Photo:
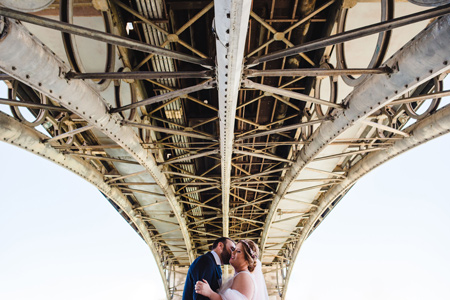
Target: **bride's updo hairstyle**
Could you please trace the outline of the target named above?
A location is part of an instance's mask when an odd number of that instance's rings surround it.
[[[252,241],[247,239],[243,239],[238,242],[241,243],[243,247],[245,258],[245,259],[248,263],[248,269],[251,273],[255,269],[259,255],[259,249],[257,245],[257,244]]]

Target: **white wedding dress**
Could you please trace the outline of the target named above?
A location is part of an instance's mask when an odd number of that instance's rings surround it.
[[[223,284],[219,290],[219,294],[222,298],[222,300],[268,300],[268,294],[267,289],[262,272],[261,263],[258,259],[256,269],[251,273],[247,271],[244,271],[237,273],[231,278]],[[238,291],[231,288],[236,277],[239,273],[248,273],[250,276],[254,285],[254,294],[252,298],[253,299],[249,299]]]

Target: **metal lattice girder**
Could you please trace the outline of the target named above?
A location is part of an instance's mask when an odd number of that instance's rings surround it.
[[[185,219],[182,215],[181,205],[176,200],[174,191],[157,165],[155,160],[149,151],[143,148],[136,133],[132,128],[121,125],[122,118],[118,114],[110,115],[104,99],[85,83],[79,80],[67,80],[64,75],[69,71],[69,67],[33,36],[18,22],[8,19],[3,19],[0,46],[0,69],[46,95],[85,120],[121,147],[122,151],[132,157],[144,167],[156,182],[170,204],[179,225],[178,231],[181,235],[184,241],[189,260],[193,261],[194,257]]]
[[[229,236],[229,207],[231,168],[231,161],[233,150],[233,146],[235,119],[239,88],[241,82],[243,63],[243,56],[251,5],[251,1],[247,0],[228,0],[226,1],[216,1],[214,6],[215,14],[215,30],[217,35],[216,39],[217,59],[217,81],[219,100],[220,134],[220,148],[222,164],[221,168],[222,176],[222,202],[223,224],[223,236]]]
[[[97,188],[116,205],[120,208],[120,209],[129,219],[134,224],[136,229],[149,246],[157,262],[161,262],[163,258],[153,242],[148,228],[127,198],[119,189],[105,182],[102,174],[88,162],[68,155],[64,155],[61,151],[51,147],[48,143],[44,142],[48,137],[34,129],[27,126],[0,111],[0,140],[23,149],[41,157],[45,158],[76,174]],[[166,294],[169,295],[169,286],[164,277],[164,270],[161,263],[157,263],[158,267],[164,283]]]
[[[448,50],[450,46],[450,16],[440,18],[426,28],[387,61],[385,65],[393,69],[394,74],[371,76],[351,93],[347,97],[343,102],[346,108],[341,111],[336,112],[333,121],[324,122],[314,133],[309,144],[302,148],[296,161],[286,175],[273,201],[262,236],[262,248],[265,249],[269,232],[280,202],[292,184],[304,169],[310,163],[334,140],[341,134],[354,126],[359,126],[360,121],[366,118],[401,95],[449,69],[450,54]],[[382,155],[385,151],[378,151],[371,155]]]
[[[292,256],[292,263],[294,263],[303,242],[314,229],[323,219],[322,215],[328,209],[327,214],[332,210],[337,203],[333,204],[334,201],[345,194],[359,179],[377,167],[391,159],[411,149],[450,132],[450,105],[448,105],[434,114],[426,118],[406,129],[409,136],[397,141],[388,149],[378,152],[370,154],[365,157],[351,168],[347,174],[347,178],[329,190],[324,196],[320,204],[312,214],[310,220],[306,223]],[[287,274],[287,281],[291,274],[291,269]]]

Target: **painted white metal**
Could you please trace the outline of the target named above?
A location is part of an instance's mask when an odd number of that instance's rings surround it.
[[[215,15],[214,25],[216,34],[217,68],[217,80],[219,103],[220,133],[220,141],[222,190],[223,236],[229,236],[229,196],[231,173],[231,161],[233,149],[235,118],[239,89],[242,77],[243,61],[243,56],[248,26],[251,4],[251,0],[228,0],[226,1],[215,1],[214,5]]]
[[[6,7],[13,9],[14,9],[25,12],[36,12],[44,9],[51,5],[54,1],[55,0],[35,0],[31,1],[27,0],[0,0],[0,5]]]
[[[7,25],[4,29],[0,46],[0,69],[14,77],[26,83],[59,103],[87,121],[89,125],[94,125],[96,129],[106,137],[114,141],[133,158],[146,168],[165,195],[170,204],[179,224],[179,229],[187,249],[189,260],[193,261],[194,257],[185,219],[182,215],[182,207],[177,201],[173,190],[166,178],[162,173],[151,153],[142,147],[136,133],[132,128],[121,125],[122,118],[118,114],[112,115],[108,113],[108,107],[102,97],[85,83],[79,80],[68,80],[63,77],[71,69],[33,36],[18,22],[7,19]]]
[[[324,122],[314,133],[310,143],[302,148],[296,161],[286,175],[272,204],[263,233],[261,243],[264,251],[271,230],[272,224],[279,209],[283,197],[290,191],[295,180],[301,178],[305,167],[316,167],[322,162],[313,162],[313,159],[319,155],[328,154],[330,143],[335,139],[350,132],[354,135],[356,131],[360,131],[360,121],[409,90],[449,69],[450,54],[447,49],[450,45],[450,36],[448,32],[450,25],[450,17],[446,16],[439,19],[419,34],[384,64],[397,71],[391,75],[372,76],[350,93],[344,101],[346,109],[336,112],[334,120]]]
[[[152,241],[152,238],[147,227],[139,217],[137,212],[132,205],[117,187],[113,187],[105,182],[102,174],[86,161],[71,156],[65,155],[60,151],[51,147],[49,143],[41,141],[47,140],[47,136],[32,128],[28,127],[4,113],[0,112],[0,140],[7,143],[14,145],[55,163],[76,174],[88,182],[92,184],[116,204],[131,220],[139,231],[139,233],[144,239],[149,246],[156,261],[165,286],[166,294],[169,296],[168,285],[165,279],[164,272],[161,262],[164,258],[160,254]]]
[[[377,167],[391,159],[411,149],[450,132],[450,105],[448,105],[434,114],[404,130],[410,135],[397,141],[389,148],[380,152],[371,153],[365,157],[354,166],[353,166],[344,180],[330,189],[324,196],[320,204],[317,208],[311,215],[297,243],[292,256],[292,264],[294,264],[302,245],[313,229],[314,224],[318,221],[321,221],[321,216],[327,208],[333,209],[330,206],[337,198],[343,195],[362,177],[370,172]],[[292,269],[287,272],[287,283],[289,280]]]

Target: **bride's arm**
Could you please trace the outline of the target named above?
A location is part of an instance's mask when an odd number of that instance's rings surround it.
[[[252,299],[252,298],[254,294],[254,284],[252,279],[248,273],[242,273],[237,275],[231,287],[232,289],[236,290],[246,297],[248,299]]]
[[[247,299],[252,299],[254,292],[254,285],[253,281],[248,273],[243,273],[237,275],[233,282],[232,287],[224,291],[223,297],[219,294],[213,291],[210,287],[207,281],[203,279],[202,281],[197,281],[195,288],[196,293],[200,294],[207,297],[211,300],[242,299],[245,297]]]
[[[204,279],[201,281],[197,281],[195,287],[195,292],[209,298],[211,300],[222,300],[222,297],[217,293],[213,291],[210,287],[208,282]]]

